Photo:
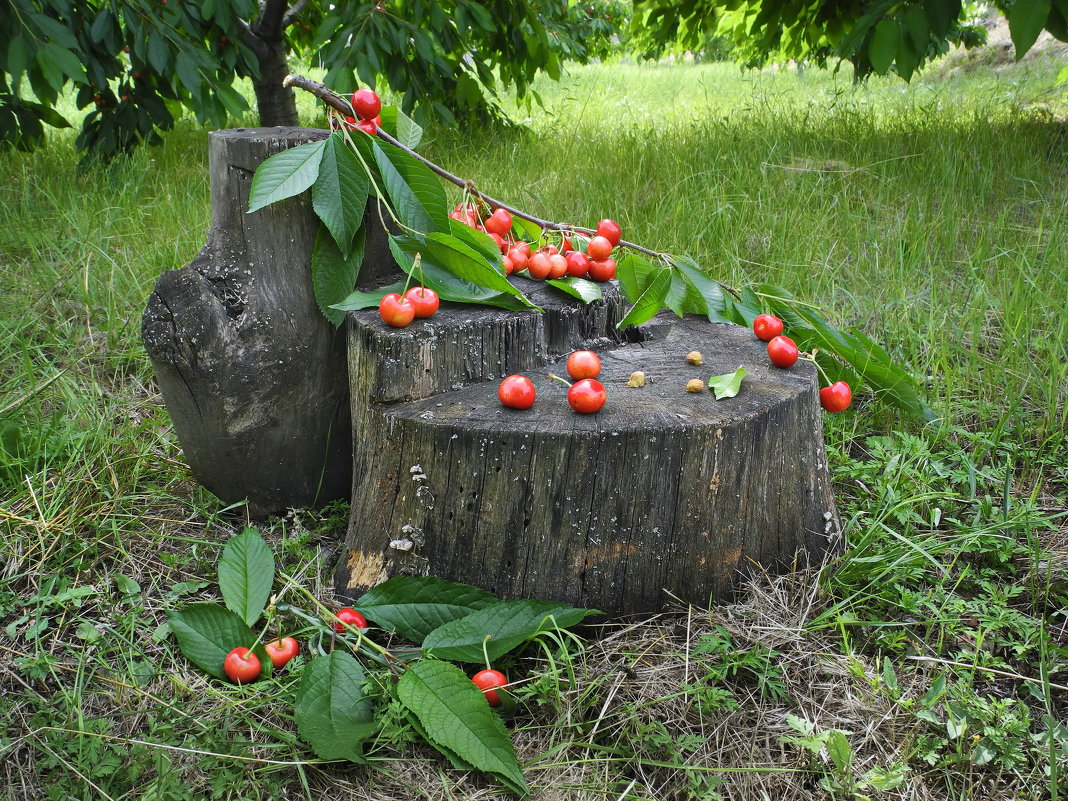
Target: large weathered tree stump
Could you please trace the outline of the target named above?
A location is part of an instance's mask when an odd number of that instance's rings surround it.
[[[367,313],[350,314],[350,371],[354,418],[354,484],[347,554],[337,571],[338,590],[354,595],[392,575],[427,573],[480,586],[504,597],[540,597],[599,609],[613,615],[660,610],[674,597],[700,605],[730,597],[741,576],[754,569],[787,570],[837,547],[839,527],[827,474],[815,370],[802,362],[786,371],[769,365],[764,345],[740,327],[687,320],[647,326],[644,341],[621,344],[610,329],[591,324],[545,347],[560,323],[552,317],[445,309],[425,327],[391,331]],[[586,343],[601,352],[609,403],[597,415],[578,415],[567,406],[565,386],[547,379],[548,372],[566,375],[561,355]],[[528,412],[504,408],[495,395],[500,378],[512,372],[525,372],[535,383],[538,401]],[[738,397],[717,402],[710,392],[686,393],[686,380],[735,371],[741,365],[749,371]],[[646,372],[644,388],[626,388],[626,380],[637,369]],[[693,348],[704,352],[705,364],[694,368],[684,357]]]
[[[326,131],[298,128],[220,130],[209,137],[212,222],[205,246],[188,266],[161,275],[143,313],[142,335],[180,443],[196,479],[225,502],[247,501],[255,517],[292,506],[316,506],[348,495],[351,487],[351,453],[345,334],[323,318],[315,303],[308,269],[318,224],[306,193],[247,215],[249,190],[255,169],[266,158],[288,148],[326,136]],[[372,281],[393,263],[387,258],[376,216],[370,225],[363,280]]]

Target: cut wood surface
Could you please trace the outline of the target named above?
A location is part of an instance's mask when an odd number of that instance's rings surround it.
[[[338,588],[353,595],[396,573],[427,573],[480,586],[504,597],[536,597],[564,601],[618,615],[664,609],[674,597],[700,605],[729,598],[743,573],[756,569],[781,570],[819,558],[838,545],[839,529],[827,474],[815,369],[803,362],[784,370],[769,365],[764,344],[740,327],[693,320],[648,325],[642,343],[599,342],[609,402],[597,415],[579,415],[567,406],[565,386],[546,377],[551,372],[566,376],[563,359],[522,370],[534,381],[538,400],[530,411],[503,408],[495,394],[500,377],[515,370],[494,369],[497,356],[464,352],[484,365],[485,379],[459,388],[424,386],[413,392],[389,391],[370,399],[356,444],[353,507],[346,558],[338,569]],[[356,379],[358,364],[369,371],[394,335],[373,321],[353,315],[353,397],[373,386],[391,386],[391,380]],[[711,392],[686,393],[686,380],[731,372],[741,365],[749,371],[738,397],[716,402]],[[624,386],[635,370],[646,372],[645,388]],[[704,353],[704,364],[696,368],[684,358],[694,348]],[[393,365],[414,381],[419,373],[406,363]]]

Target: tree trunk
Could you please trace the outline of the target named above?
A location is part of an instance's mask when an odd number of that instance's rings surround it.
[[[253,86],[257,100],[257,105],[261,126],[294,126],[298,124],[298,117],[294,90],[283,87],[283,81],[289,70],[287,60],[287,48],[284,37],[279,37],[278,41],[262,41],[262,47],[255,49],[259,57],[260,73],[259,77],[253,79]]]
[[[267,157],[293,146],[325,136],[324,130],[273,128],[218,131],[209,136],[212,218],[206,245],[187,267],[160,276],[142,318],[142,335],[182,448],[197,480],[228,504],[248,499],[250,512],[257,517],[293,506],[319,506],[350,493],[351,469],[345,333],[323,318],[314,300],[310,277],[310,255],[319,224],[306,193],[247,215],[249,189],[255,168]]]
[[[424,329],[389,330],[367,311],[350,314],[350,376],[354,431],[354,483],[347,549],[334,582],[341,593],[354,596],[394,574],[430,574],[483,587],[504,597],[538,597],[602,610],[613,616],[662,610],[675,598],[701,605],[729,598],[742,575],[760,569],[784,571],[839,547],[840,531],[827,472],[815,369],[801,362],[786,371],[769,365],[763,344],[741,327],[692,320],[646,326],[644,342],[620,343],[607,335],[618,316],[577,308],[570,315],[601,321],[572,329],[573,336],[557,337],[559,312],[543,316],[444,310]],[[580,346],[583,339],[601,351],[608,404],[596,415],[581,415],[568,408],[565,388],[546,374],[566,375],[564,364],[553,357]],[[506,410],[495,396],[500,377],[522,370],[535,382],[538,398],[530,411]],[[708,390],[686,393],[686,380],[735,371],[741,365],[749,371],[738,397],[717,402]],[[625,387],[632,371],[646,372],[646,387]],[[684,356],[694,348],[705,353],[703,366],[691,366]]]

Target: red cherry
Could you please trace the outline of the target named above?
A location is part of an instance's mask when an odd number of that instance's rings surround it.
[[[575,411],[585,414],[595,413],[605,405],[607,395],[605,387],[599,382],[591,378],[585,378],[574,383],[567,392],[568,403]]]
[[[616,263],[613,258],[609,257],[602,261],[594,260],[590,261],[588,276],[593,280],[601,282],[607,281],[615,277],[616,271]]]
[[[379,314],[386,323],[394,327],[404,327],[410,324],[415,316],[415,307],[409,299],[403,298],[397,293],[389,293],[382,298],[379,305]]]
[[[511,261],[513,272],[517,272],[527,267],[528,257],[528,253],[524,252],[523,248],[517,245],[509,249],[507,256]]]
[[[587,245],[587,253],[591,260],[597,261],[607,259],[612,252],[613,246],[610,240],[603,236],[598,235],[592,238]]]
[[[543,249],[549,256],[556,255],[560,252],[556,246],[552,244],[547,244]]]
[[[283,667],[289,661],[299,653],[299,645],[296,639],[292,637],[285,637],[285,638],[266,643],[264,647],[273,664],[274,668],[279,669]]]
[[[769,341],[775,337],[781,335],[784,327],[782,320],[775,316],[770,314],[760,314],[753,320],[753,331],[758,338],[764,341]]]
[[[820,389],[819,394],[822,408],[831,413],[841,412],[850,406],[852,397],[851,388],[845,381],[839,381],[829,386]]]
[[[566,259],[563,255],[557,253],[549,256],[550,266],[550,272],[548,277],[552,279],[557,279],[566,274],[568,267]]]
[[[229,652],[224,661],[223,669],[230,680],[238,684],[244,684],[252,682],[259,678],[261,671],[261,664],[258,656],[246,647],[238,647]]]
[[[553,267],[548,254],[540,250],[530,256],[527,262],[527,269],[531,277],[541,280],[547,278],[552,271]]]
[[[485,221],[485,226],[488,232],[496,233],[502,237],[508,234],[512,227],[512,219],[510,213],[504,209],[498,208]]]
[[[512,260],[507,254],[502,257],[502,266],[504,270],[505,275],[511,275],[515,270],[514,264]]]
[[[613,247],[618,245],[621,238],[621,228],[616,222],[610,219],[602,219],[598,224],[596,231],[597,235],[601,236],[608,240]]]
[[[799,352],[797,347],[793,340],[785,336],[779,335],[770,340],[767,347],[768,356],[774,365],[783,368],[789,367],[797,361]]]
[[[508,683],[506,676],[502,672],[488,668],[477,673],[472,677],[472,681],[484,694],[490,706],[498,706],[501,702],[496,689],[506,686]]]
[[[424,318],[431,317],[438,310],[440,301],[439,297],[434,290],[424,287],[412,287],[405,294],[406,299],[411,302],[414,308],[414,316],[418,318]]]
[[[587,275],[590,265],[590,260],[588,256],[580,251],[571,250],[566,253],[565,258],[567,265],[566,275],[575,277],[583,277]]]
[[[354,609],[348,607],[339,609],[335,616],[334,630],[338,633],[343,633],[348,631],[347,625],[360,630],[365,630],[368,626],[366,618],[361,613]]]
[[[375,136],[377,133],[377,126],[373,119],[363,119],[356,125],[356,129],[365,133],[371,136]]]
[[[358,116],[365,120],[373,120],[379,113],[381,109],[381,101],[375,92],[368,88],[362,88],[353,93],[352,100],[353,109]]]
[[[566,368],[569,375],[575,379],[596,378],[601,371],[601,362],[597,354],[589,350],[579,350],[571,353],[568,358]]]
[[[519,248],[523,251],[527,258],[529,258],[532,252],[529,243],[525,242],[518,242],[515,247]]]
[[[560,248],[560,252],[566,256],[567,253],[574,251],[572,240],[568,237],[564,237],[561,242]]]
[[[529,409],[534,404],[536,392],[533,382],[527,377],[520,375],[511,375],[504,379],[498,387],[498,397],[504,406],[517,409]]]
[[[487,235],[493,240],[495,244],[502,253],[502,254],[506,252],[507,248],[502,237],[495,232],[491,232],[487,230]]]

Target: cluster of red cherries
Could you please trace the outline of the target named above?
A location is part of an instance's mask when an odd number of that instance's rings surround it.
[[[621,228],[614,220],[605,219],[599,222],[594,236],[587,241],[585,252],[575,249],[571,236],[562,234],[559,245],[547,244],[532,250],[531,243],[512,237],[513,222],[511,214],[505,208],[497,208],[490,213],[483,213],[476,202],[459,202],[450,213],[450,217],[487,234],[500,249],[505,275],[526,271],[528,277],[539,280],[568,277],[580,277],[604,283],[616,276],[616,263],[611,254],[621,239]]]
[[[780,318],[770,314],[761,314],[754,318],[753,331],[758,338],[768,343],[767,350],[770,361],[777,367],[788,368],[799,360],[799,350],[795,342],[789,337],[783,335],[784,324]],[[820,389],[819,395],[822,408],[830,413],[841,412],[850,406],[852,398],[851,388],[847,382],[839,381]],[[815,362],[810,356],[809,360]],[[817,367],[823,373],[822,368]]]
[[[581,349],[570,354],[567,360],[566,368],[570,377],[575,379],[574,383],[553,374],[548,375],[550,379],[557,380],[568,385],[567,400],[572,409],[579,413],[590,414],[597,412],[605,405],[607,393],[603,384],[595,379],[601,373],[601,361],[595,352]],[[525,376],[517,374],[506,377],[499,385],[498,396],[501,403],[506,407],[523,410],[530,409],[535,401],[536,394],[533,382]]]
[[[381,106],[381,100],[374,91],[368,88],[362,88],[353,93],[351,103],[354,112],[359,119],[348,115],[343,115],[345,127],[350,130],[358,130],[375,137],[382,121],[380,116]]]
[[[260,658],[248,647],[238,647],[229,652],[224,661],[224,671],[230,680],[237,684],[248,684],[257,680],[261,672]],[[472,681],[484,694],[490,706],[499,706],[501,701],[497,690],[509,684],[505,674],[497,670],[487,669],[474,674]],[[280,669],[299,653],[299,644],[294,637],[289,636],[266,643],[264,647],[275,669]],[[352,608],[345,607],[337,611],[333,625],[334,632],[341,634],[353,627],[363,633],[368,629],[368,622],[362,613]]]

